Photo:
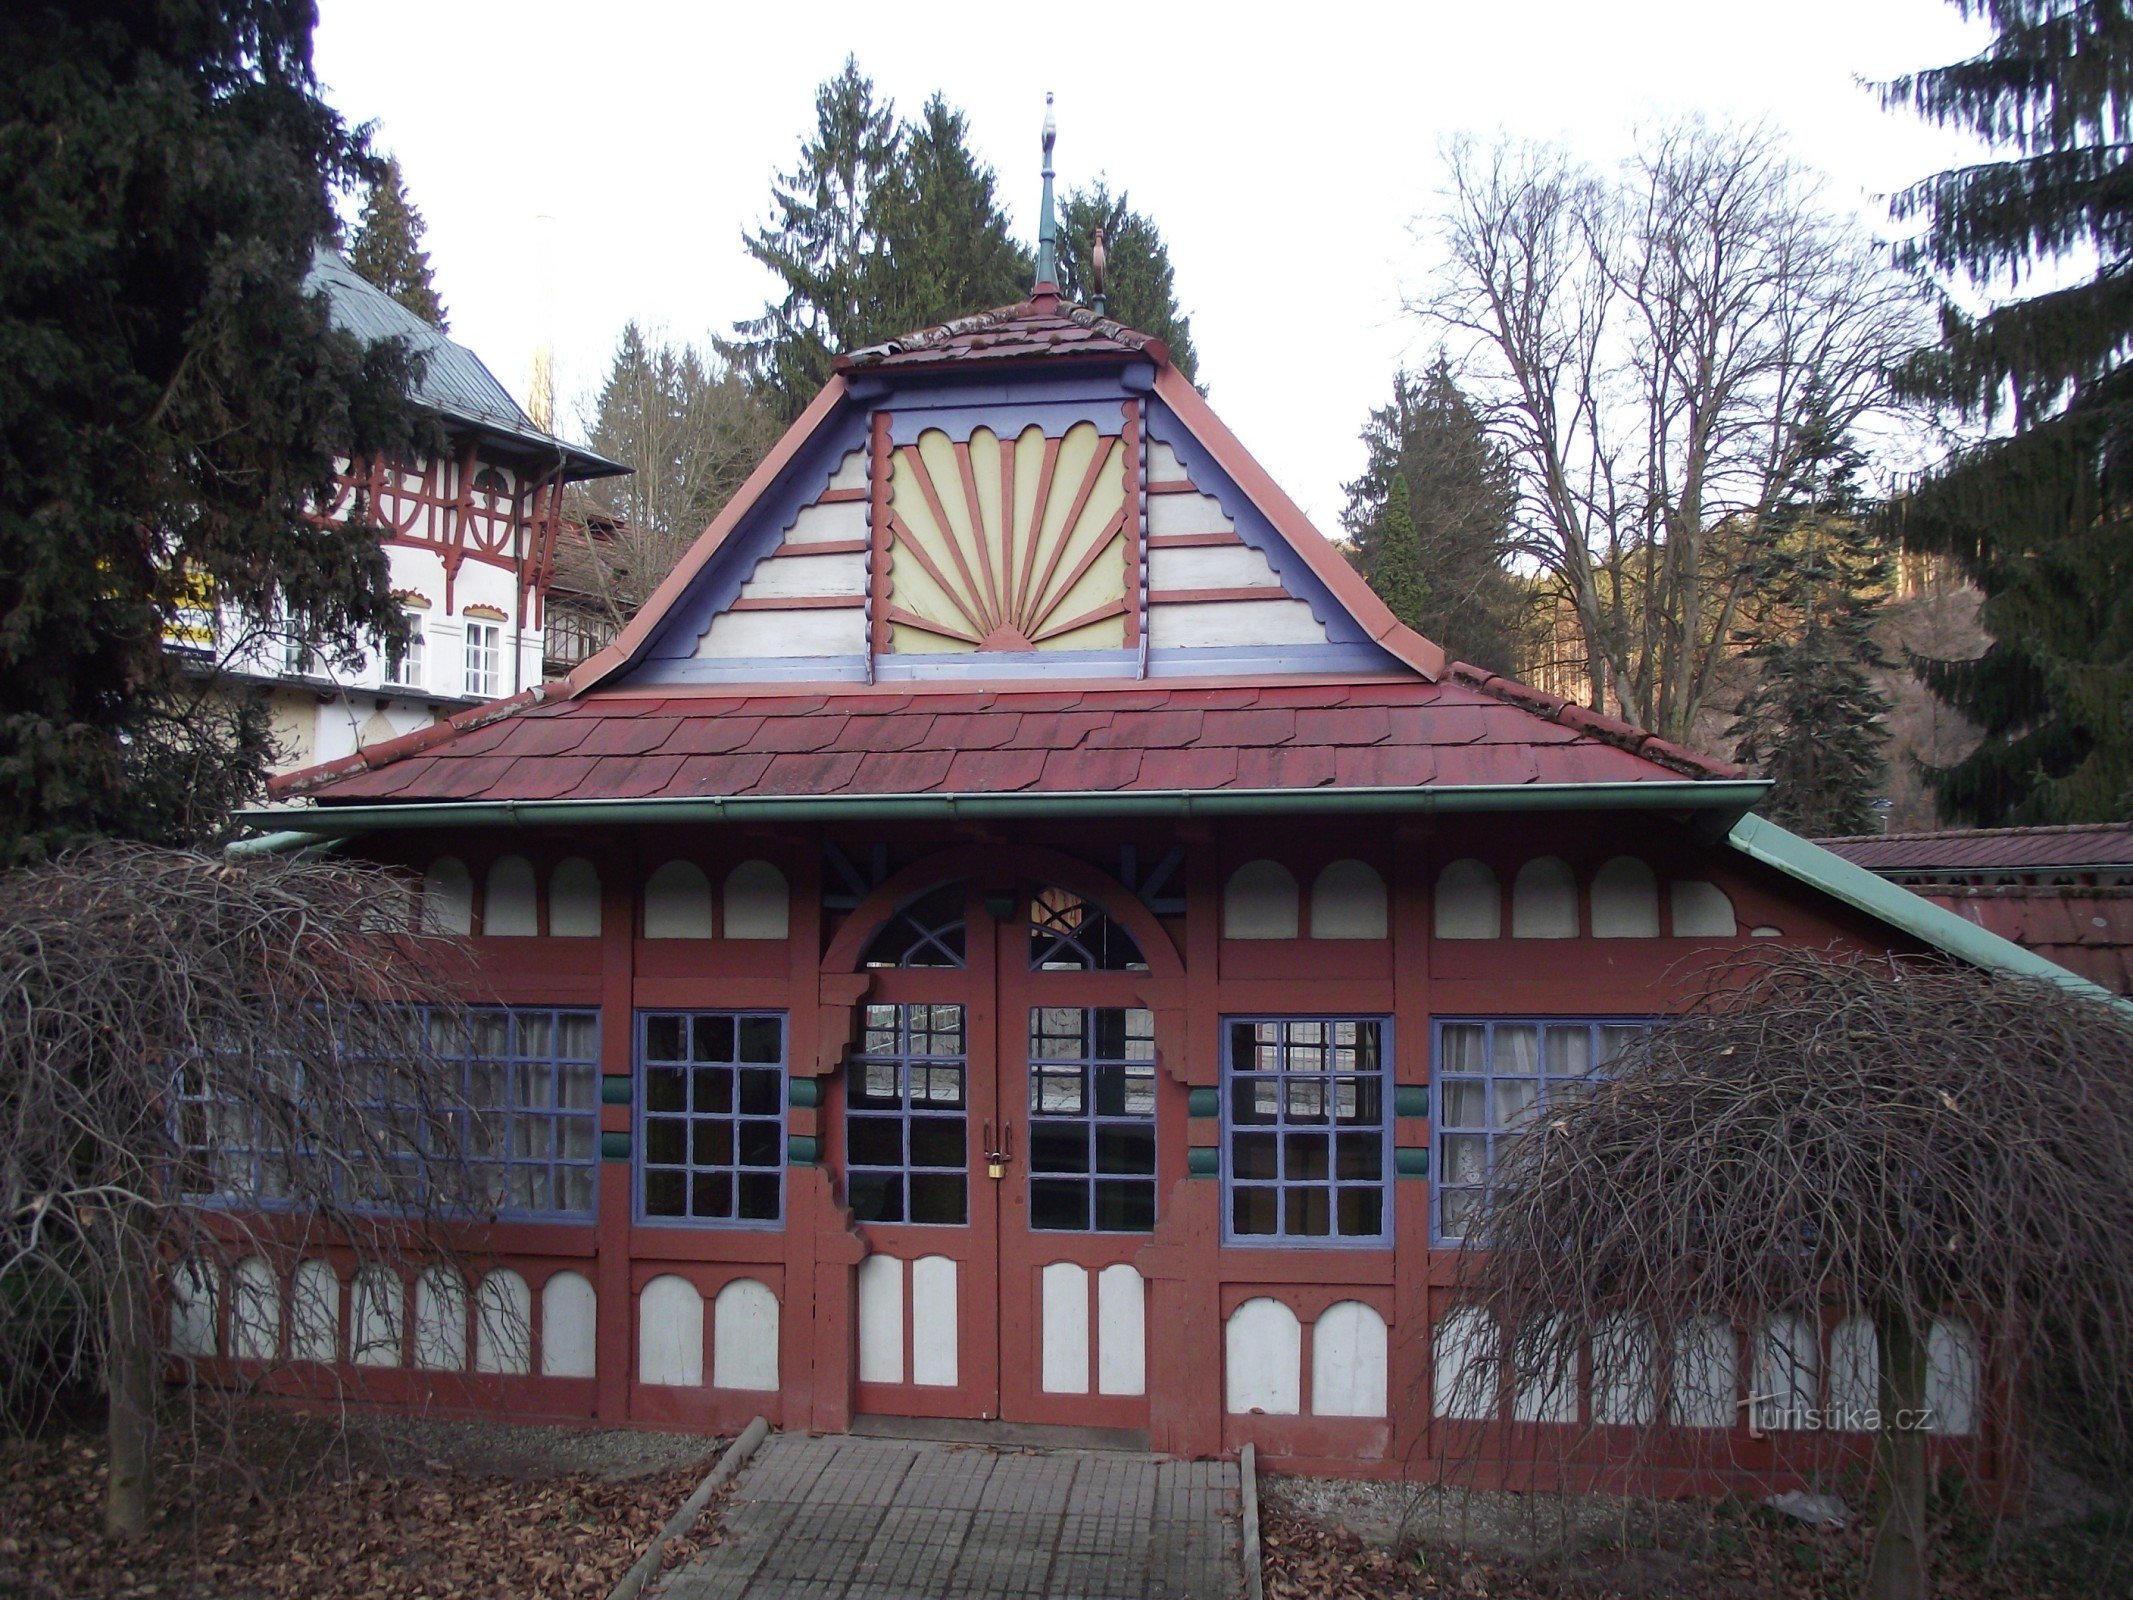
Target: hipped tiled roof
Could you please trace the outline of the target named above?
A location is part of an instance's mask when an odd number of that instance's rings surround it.
[[[678,696],[620,691],[547,701],[539,690],[277,781],[275,796],[354,802],[1192,791],[1612,783],[1736,776],[1734,770],[1532,690],[1463,667],[1438,683],[1403,680],[1196,687],[1143,682],[1120,686],[873,689],[818,693],[740,692]]]
[[[1092,358],[1144,355],[1160,363],[1168,361],[1164,343],[1081,306],[1063,302],[1055,295],[1040,295],[1030,300],[982,312],[851,352],[837,361],[839,370],[894,369],[1051,357]]]

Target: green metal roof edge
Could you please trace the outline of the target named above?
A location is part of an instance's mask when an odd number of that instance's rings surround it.
[[[1048,791],[1032,793],[691,797],[653,799],[393,802],[333,806],[302,804],[253,808],[238,814],[250,826],[319,835],[445,826],[537,826],[555,823],[644,823],[735,820],[770,821],[1055,815],[1172,816],[1317,812],[1457,812],[1598,809],[1745,811],[1768,788],[1764,780],[1705,780],[1600,783],[1201,791]]]
[[[1728,835],[1729,844],[1744,854],[1959,959],[1984,968],[2053,981],[2073,992],[2133,1011],[2133,1000],[2125,999],[2002,936],[1993,933],[1752,812],[1739,818]]]

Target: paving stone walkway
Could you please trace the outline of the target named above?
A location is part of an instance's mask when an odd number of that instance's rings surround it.
[[[918,1596],[1056,1600],[1230,1600],[1241,1594],[1238,1473],[1234,1462],[1176,1462],[1125,1452],[1034,1450],[839,1436],[778,1435],[767,1441],[738,1479],[724,1516],[722,1541],[666,1581],[662,1600],[905,1600]]]

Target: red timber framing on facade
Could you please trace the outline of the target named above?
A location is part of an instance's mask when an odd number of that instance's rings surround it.
[[[845,1428],[862,1413],[1107,1424],[1189,1457],[1255,1446],[1296,1469],[1422,1477],[1477,1459],[1492,1482],[1707,1490],[1858,1457],[1863,1437],[1751,1428],[1773,1339],[1797,1356],[1810,1408],[1849,1397],[1858,1357],[1847,1328],[1711,1328],[1643,1395],[1577,1373],[1566,1399],[1456,1400],[1447,1377],[1496,1336],[1461,1324],[1451,1299],[1469,1210],[1498,1137],[1688,993],[1702,966],[1760,940],[1958,955],[2034,971],[2035,960],[1745,814],[1761,786],[1633,728],[1463,665],[1398,625],[1141,335],[1048,296],[854,356],[613,646],[555,685],[286,780],[256,819],[419,876],[426,919],[470,936],[510,1068],[535,1072],[511,1180],[525,1200],[482,1235],[508,1281],[449,1294],[360,1286],[289,1260],[253,1268],[291,1306],[303,1270],[338,1318],[309,1375],[385,1399],[656,1426]],[[1951,1320],[1936,1360],[1948,1456],[1997,1481],[2011,1459],[1988,1352]],[[481,1294],[525,1307],[535,1338],[500,1371],[482,1370]],[[1677,1425],[1661,1455],[1630,1456],[1628,1420],[1660,1406]],[[236,1333],[207,1314],[185,1322],[185,1348],[231,1360]],[[355,1361],[356,1327],[386,1327],[385,1361]],[[364,1307],[397,1292],[400,1322]]]

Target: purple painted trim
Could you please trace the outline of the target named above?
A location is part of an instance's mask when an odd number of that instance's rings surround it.
[[[890,442],[893,448],[915,444],[923,431],[938,429],[957,441],[966,440],[981,426],[1004,438],[1013,438],[1034,424],[1049,438],[1059,438],[1072,427],[1088,422],[1101,433],[1116,433],[1117,419],[1106,414],[1110,407],[1104,402],[1042,402],[1033,404],[1025,401],[990,405],[966,405],[890,412]]]
[[[1144,433],[1172,447],[1199,493],[1214,497],[1246,543],[1263,554],[1290,594],[1306,602],[1327,631],[1329,641],[1338,644],[1371,643],[1368,634],[1223,469],[1213,455],[1168,407],[1151,398],[1143,407]]]
[[[950,652],[873,658],[870,678],[868,657],[855,654],[822,657],[692,658],[646,662],[629,675],[630,683],[647,686],[739,682],[898,682],[1077,677],[1111,679],[1235,676],[1242,678],[1285,676],[1396,673],[1407,669],[1374,644],[1213,647],[1147,650],[1145,668],[1135,650],[1050,652]]]

